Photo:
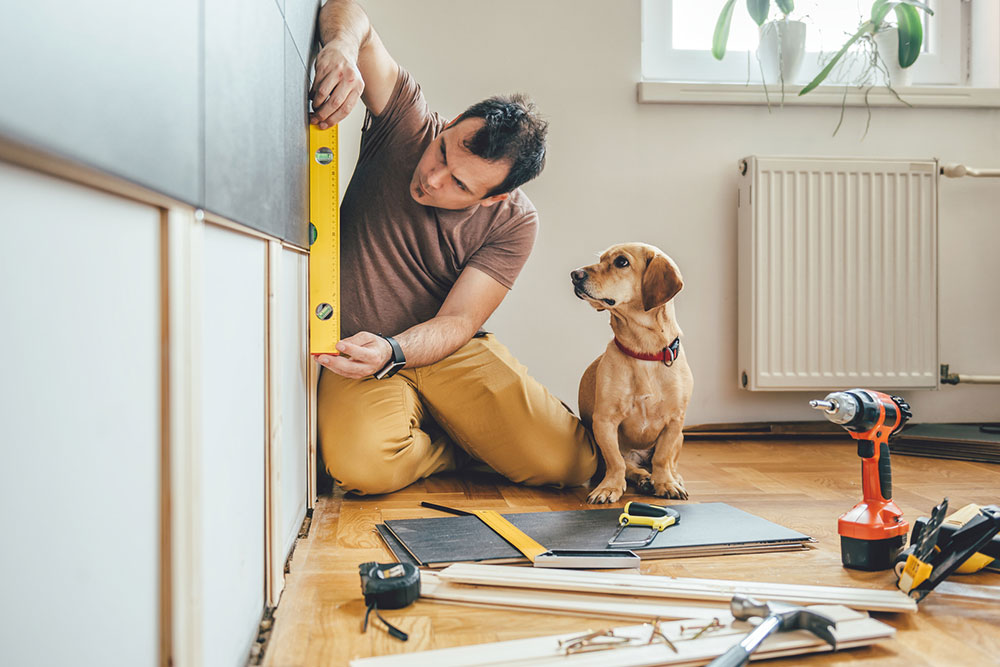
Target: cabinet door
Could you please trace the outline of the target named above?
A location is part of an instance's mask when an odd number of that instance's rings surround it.
[[[0,570],[5,576],[3,621],[0,625],[0,665],[157,665],[160,552],[160,210],[14,167],[0,161],[0,351],[0,536]]]
[[[202,664],[208,667],[227,667],[245,664],[264,606],[265,411],[266,407],[265,357],[267,244],[259,239],[209,225],[204,232],[202,311],[201,441],[202,611]]]

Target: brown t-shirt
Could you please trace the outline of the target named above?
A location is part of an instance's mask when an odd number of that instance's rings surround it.
[[[519,189],[494,206],[449,210],[426,207],[413,200],[408,189],[413,171],[428,144],[445,128],[446,120],[429,110],[420,89],[409,73],[400,68],[398,79],[382,115],[366,117],[357,165],[341,206],[341,333],[344,338],[363,330],[392,336],[435,316],[463,269],[472,265],[510,289],[528,257],[537,232],[537,209]]]

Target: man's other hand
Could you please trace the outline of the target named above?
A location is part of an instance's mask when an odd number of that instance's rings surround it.
[[[346,378],[358,379],[370,376],[387,364],[392,356],[392,348],[388,341],[378,335],[368,332],[361,332],[338,342],[335,348],[342,354],[338,356],[325,354],[317,356],[317,362],[333,372]]]
[[[330,43],[322,48],[315,61],[315,77],[310,93],[310,97],[313,111],[310,115],[310,122],[323,130],[335,125],[348,116],[358,102],[365,88],[365,83],[356,62],[335,43]]]

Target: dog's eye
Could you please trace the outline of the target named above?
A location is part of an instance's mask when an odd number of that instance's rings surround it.
[[[613,263],[615,267],[620,268],[625,268],[629,266],[629,260],[624,256],[619,256],[615,258]]]

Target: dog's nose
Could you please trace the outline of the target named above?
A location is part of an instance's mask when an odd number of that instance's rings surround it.
[[[574,283],[579,283],[584,281],[587,277],[587,272],[581,269],[578,269],[571,272],[571,278]]]

